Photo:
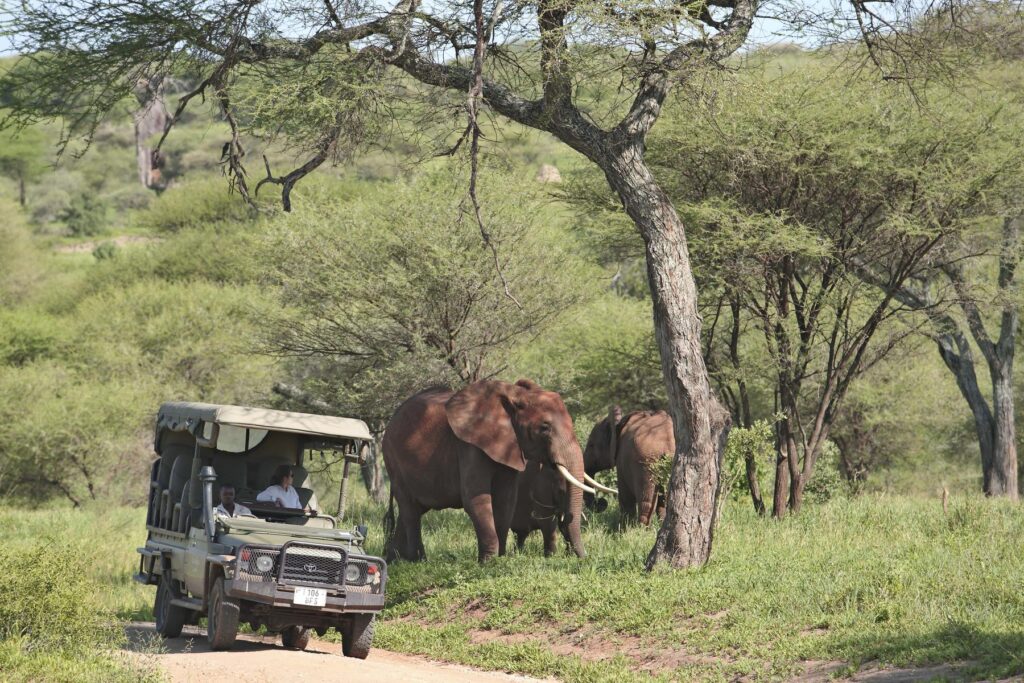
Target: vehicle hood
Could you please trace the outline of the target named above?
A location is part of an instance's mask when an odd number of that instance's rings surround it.
[[[337,529],[305,528],[301,526],[235,518],[217,517],[217,539],[219,543],[236,547],[243,545],[257,545],[280,546],[290,541],[302,541],[342,546],[361,551],[362,540],[358,534]]]

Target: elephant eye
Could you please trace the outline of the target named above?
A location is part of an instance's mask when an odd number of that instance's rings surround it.
[[[544,422],[539,425],[539,431],[542,433],[549,433],[551,430],[551,422]]]

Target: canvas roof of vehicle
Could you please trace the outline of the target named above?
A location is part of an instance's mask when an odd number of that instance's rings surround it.
[[[157,419],[157,429],[195,432],[201,422],[278,432],[286,432],[319,437],[368,440],[371,436],[367,425],[361,420],[350,418],[266,409],[262,408],[189,402],[169,402],[161,405]]]

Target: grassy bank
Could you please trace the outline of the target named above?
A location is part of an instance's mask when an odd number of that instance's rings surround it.
[[[134,682],[160,679],[158,671],[144,657],[127,655],[122,649],[124,641],[123,621],[143,598],[140,588],[128,583],[127,566],[135,545],[129,546],[140,518],[134,510],[75,512],[70,510],[26,511],[0,507],[0,659],[0,681]]]
[[[592,518],[585,536],[589,557],[583,560],[561,556],[544,560],[539,537],[531,537],[525,552],[479,567],[475,562],[475,544],[467,518],[460,512],[433,513],[424,518],[428,562],[392,566],[387,616],[378,631],[378,646],[486,667],[575,680],[720,680],[747,674],[756,679],[780,678],[803,672],[806,662],[842,662],[848,673],[867,663],[922,666],[946,662],[964,663],[957,675],[974,679],[1024,674],[1024,552],[1024,510],[1017,506],[974,498],[954,499],[945,515],[937,500],[867,496],[814,507],[783,523],[757,519],[743,504],[731,502],[717,536],[713,562],[699,571],[643,573],[640,568],[653,539],[653,530],[617,531],[614,510]],[[148,617],[154,590],[132,584],[136,548],[144,539],[142,510],[21,512],[0,509],[0,535],[18,545],[40,536],[90,549],[95,559],[84,568],[105,609],[123,619]],[[381,550],[380,508],[358,499],[349,518],[371,524],[371,551]]]

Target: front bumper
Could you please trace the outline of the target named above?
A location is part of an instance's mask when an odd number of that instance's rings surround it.
[[[258,582],[248,581],[236,578],[227,580],[225,587],[227,594],[233,598],[250,601],[271,607],[304,612],[332,613],[336,614],[353,613],[378,612],[384,608],[384,593],[372,593],[356,587],[350,587],[343,591],[327,589],[326,605],[322,607],[313,607],[293,604],[294,587],[262,581]]]

